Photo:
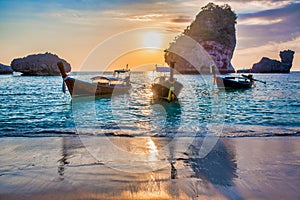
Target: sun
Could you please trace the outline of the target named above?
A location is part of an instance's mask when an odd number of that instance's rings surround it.
[[[143,42],[144,47],[151,48],[161,48],[162,42],[162,35],[160,33],[156,32],[148,32],[144,34],[142,40],[142,44]]]

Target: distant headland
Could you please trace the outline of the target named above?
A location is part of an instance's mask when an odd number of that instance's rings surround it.
[[[236,71],[239,73],[289,73],[292,66],[294,55],[295,52],[291,50],[283,50],[285,51],[280,51],[280,53],[279,55],[281,59],[281,61],[276,60],[265,57],[262,58],[258,63],[254,64],[253,65],[251,69],[245,69]]]
[[[59,58],[57,55],[47,52],[43,54],[37,54],[29,55],[25,57],[21,58],[17,58],[12,61],[11,64],[12,69],[16,72],[20,72],[25,76],[47,76],[60,75],[60,73],[57,67],[57,62],[63,62],[65,69],[66,73],[71,71],[71,66],[68,62],[63,59]]]
[[[13,73],[13,69],[11,67],[0,63],[0,74],[12,74]]]

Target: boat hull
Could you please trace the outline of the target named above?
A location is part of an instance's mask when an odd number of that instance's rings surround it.
[[[172,85],[170,82],[166,81],[167,82],[160,84],[162,83],[154,83],[151,85],[151,89],[153,94],[154,99],[168,99],[169,93],[171,86],[175,86],[174,87],[175,100],[178,97],[183,87],[183,86],[180,82],[176,81]]]
[[[62,62],[58,62],[57,65],[59,69],[64,82],[67,87],[70,94],[72,98],[76,97],[101,96],[109,96],[127,93],[131,88],[131,85],[129,81],[129,77],[126,77],[127,81],[121,84],[109,84],[111,83],[104,84],[100,83],[102,82],[96,83],[90,83],[75,79],[68,76],[65,71],[64,66]],[[63,87],[63,91],[65,92],[65,87]],[[124,71],[126,70],[122,70],[122,72]]]
[[[216,81],[218,88],[223,89],[229,90],[232,89],[248,89],[252,87],[253,86],[253,82],[243,80],[241,81],[237,81],[233,79],[226,78],[220,77],[216,77]]]
[[[127,85],[113,86],[102,86],[97,84],[91,83],[89,83],[72,78],[66,76],[65,80],[64,80],[68,88],[68,90],[72,98],[78,97],[97,96],[108,96],[122,94],[129,93],[127,92],[131,89],[131,85],[125,86]]]

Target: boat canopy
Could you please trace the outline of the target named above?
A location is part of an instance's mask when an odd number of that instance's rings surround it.
[[[105,77],[101,76],[97,76],[90,79],[93,80],[104,79],[108,79]]]
[[[99,80],[104,80],[113,81],[117,81],[120,79],[113,77],[109,77],[97,76],[90,79],[94,81]]]
[[[156,72],[170,72],[170,68],[168,67],[162,67],[156,66]]]
[[[125,73],[131,71],[127,69],[117,69],[119,70],[114,70],[115,73]]]

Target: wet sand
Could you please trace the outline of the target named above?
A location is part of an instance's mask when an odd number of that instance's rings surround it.
[[[1,138],[0,167],[0,199],[111,199],[300,199],[300,143],[300,137],[286,137],[259,137],[219,138],[211,151],[204,158],[201,149],[204,143],[202,138],[196,138],[191,143],[190,138],[180,138],[174,143],[168,138],[100,137],[96,139],[72,137],[16,138]]]

